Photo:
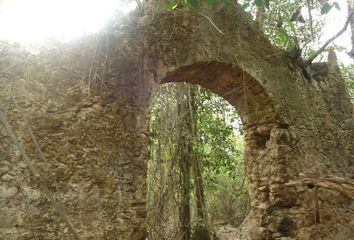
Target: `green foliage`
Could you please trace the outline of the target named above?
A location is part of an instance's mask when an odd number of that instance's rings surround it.
[[[244,10],[250,11],[257,18],[266,33],[273,44],[290,52],[297,44],[302,51],[302,57],[307,58],[320,47],[319,44],[326,14],[333,10],[331,9],[341,10],[340,4],[336,1],[318,1],[296,0],[287,1],[279,0],[274,0],[268,1],[269,5],[266,5],[266,1],[241,0],[239,2]]]
[[[200,8],[200,1],[198,0],[186,0],[186,4],[187,3],[195,10],[199,10]]]
[[[269,8],[270,4],[270,0],[247,0],[243,1],[243,2],[241,6],[242,9],[247,9],[249,7],[255,6],[260,7],[264,7]]]
[[[195,146],[198,157],[202,163],[204,171],[215,175],[221,172],[224,172],[234,179],[240,176],[237,173],[239,168],[243,168],[243,143],[241,134],[243,130],[241,121],[235,109],[224,100],[207,90],[199,87],[197,91],[195,114],[197,118],[196,122],[197,136]],[[150,158],[156,159],[158,147],[160,157],[167,159],[173,158],[175,141],[174,134],[176,126],[176,121],[169,116],[175,116],[176,112],[176,103],[174,97],[174,89],[172,84],[160,88],[159,96],[155,97],[150,110],[151,114],[150,131]]]
[[[321,8],[321,14],[323,15],[329,13],[334,6],[337,10],[341,10],[340,6],[338,2],[334,2],[331,4],[327,2],[323,4]]]
[[[341,10],[341,8],[338,2],[335,2],[333,3],[335,7],[337,10]]]
[[[237,172],[239,168],[243,166],[243,145],[237,140],[242,137],[238,135],[242,129],[242,124],[234,108],[231,106],[224,100],[205,89],[199,88],[199,93],[196,100],[197,104],[197,132],[198,140],[197,144],[198,154],[202,160],[203,170],[208,173],[207,177],[213,176],[222,172],[229,174],[230,177],[234,179],[238,177]]]
[[[245,3],[241,5],[241,8],[244,10],[251,6],[251,3],[249,2],[245,2]]]
[[[264,7],[262,6],[269,8],[269,0],[256,0],[254,1],[254,5],[255,5],[259,7]]]
[[[240,4],[242,9],[249,11],[256,16],[256,11],[261,11],[262,24],[265,32],[273,43],[283,49],[290,51],[295,47],[299,46],[302,51],[303,58],[311,57],[311,53],[315,52],[319,47],[315,46],[319,41],[324,23],[324,19],[320,15],[325,15],[335,8],[340,11],[342,9],[337,1],[318,1],[296,0],[287,1],[279,0],[241,0],[237,2]],[[229,6],[232,0],[172,0],[166,5],[166,9],[171,10],[175,9],[178,6],[186,6],[198,11],[200,10],[201,4],[205,3],[210,6],[219,2]],[[306,11],[307,9],[307,15],[304,17],[303,15]]]
[[[325,3],[321,8],[321,14],[324,15],[322,14],[327,14],[332,8],[333,5],[328,4],[330,3]]]
[[[249,205],[249,197],[247,187],[247,180],[243,177],[236,179],[230,179],[228,175],[223,173],[220,173],[214,177],[214,181],[206,181],[206,187],[205,189],[208,194],[207,197],[207,204],[209,212],[211,218],[214,223],[223,222],[235,225],[239,225],[247,214],[248,214],[250,206]]]
[[[207,0],[207,4],[210,5],[210,6],[215,4],[216,2],[216,0]]]
[[[171,1],[165,5],[166,10],[171,10],[175,9],[178,5],[178,1],[177,0],[173,0]]]
[[[290,40],[290,38],[287,32],[284,28],[278,28],[277,31],[277,36],[280,43],[282,47],[286,47]]]
[[[311,33],[309,20],[304,18],[305,24],[297,19],[303,19],[302,13],[299,10],[304,7],[305,3],[301,0],[288,1],[276,0],[270,1],[270,5],[265,14],[262,20],[264,24],[264,30],[274,45],[275,44],[281,48],[289,51],[295,47],[295,44],[299,44],[305,56],[309,54],[307,53],[312,50],[312,41],[319,39],[319,31],[321,24],[320,22],[313,22],[313,34]]]

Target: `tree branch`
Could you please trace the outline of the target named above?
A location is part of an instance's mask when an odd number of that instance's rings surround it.
[[[309,17],[309,24],[311,35],[313,41],[314,39],[313,24],[312,13],[311,9],[312,5],[311,4],[311,0],[307,0],[307,5]]]
[[[138,8],[142,10],[143,8],[142,9],[143,5],[142,7],[142,2],[139,0],[135,0],[135,1],[137,4]]]
[[[345,32],[350,22],[353,17],[354,11],[352,11],[349,15],[345,23],[343,28],[335,35],[324,43],[325,44],[310,57],[305,61],[306,65],[310,65],[317,56],[324,51],[325,48],[332,42],[342,34]]]
[[[351,50],[348,54],[354,61],[354,20],[352,17],[352,20],[350,22],[351,38],[352,49]],[[354,2],[352,2],[352,7],[349,3],[348,6],[348,13],[353,12],[354,10]]]

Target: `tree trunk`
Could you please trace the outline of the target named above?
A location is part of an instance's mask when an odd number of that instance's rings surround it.
[[[193,154],[191,158],[192,162],[191,163],[192,166],[195,191],[196,203],[196,211],[197,219],[195,229],[193,236],[194,240],[211,240],[207,224],[207,220],[205,202],[203,183],[202,170],[196,148],[193,148]],[[195,110],[195,97],[196,93],[195,88],[193,86],[189,88],[190,102],[189,107],[190,113],[190,117],[192,121],[190,132],[191,132],[194,140],[191,144],[197,140],[196,137],[197,128],[196,130],[197,122],[197,118]]]
[[[193,175],[195,187],[196,201],[196,207],[197,221],[194,234],[193,237],[194,240],[207,240],[211,239],[207,225],[206,211],[205,204],[204,192],[201,167],[199,160],[197,156],[193,156],[192,166],[193,170]]]
[[[190,130],[191,121],[190,116],[188,110],[189,101],[189,97],[187,93],[188,89],[186,85],[181,83],[177,85],[176,93],[177,103],[177,157],[179,165],[180,175],[180,200],[179,213],[180,227],[179,231],[180,239],[185,240],[190,240],[191,234],[191,229],[190,224],[191,224],[190,201],[190,158],[192,151],[192,146],[190,140],[190,135],[188,131]]]

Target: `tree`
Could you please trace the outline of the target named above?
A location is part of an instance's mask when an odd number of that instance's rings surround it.
[[[180,179],[180,205],[179,209],[180,231],[180,238],[184,240],[191,240],[191,222],[190,199],[190,189],[191,181],[190,177],[191,171],[191,167],[193,152],[192,137],[190,133],[192,129],[192,118],[191,113],[192,109],[190,108],[191,98],[188,87],[183,84],[178,84],[176,89],[177,109],[177,126],[176,124],[177,136],[176,156],[179,165]]]

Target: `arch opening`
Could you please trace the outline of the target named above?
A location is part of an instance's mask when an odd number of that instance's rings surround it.
[[[191,235],[196,239],[209,239],[199,233],[201,221],[210,233],[216,231],[220,237],[227,234],[224,227],[228,224],[233,226],[234,235],[238,232],[237,228],[249,212],[249,197],[247,189],[247,181],[243,159],[243,126],[235,108],[222,98],[208,90],[195,84],[171,83],[160,85],[155,91],[150,108],[150,138],[148,168],[148,207],[149,239],[176,239],[180,237],[179,229],[182,223],[179,218],[183,200],[183,189],[185,182],[181,182],[181,178],[185,173],[181,168],[181,151],[184,158],[190,163],[183,166],[188,168],[189,186],[188,200],[189,204]],[[180,147],[188,148],[187,155],[183,155],[183,151]],[[201,208],[206,219],[200,219],[200,209]],[[195,178],[198,170],[199,176],[200,182]],[[186,108],[180,109],[185,102],[187,104]],[[203,192],[202,201],[198,191]],[[189,118],[189,113],[195,117]],[[185,121],[191,121],[190,125]],[[204,206],[200,206],[201,200]],[[195,160],[198,164],[196,169]],[[184,139],[180,139],[181,134]]]
[[[253,190],[258,187],[259,179],[258,171],[261,166],[257,166],[268,145],[271,138],[272,130],[277,124],[277,115],[271,99],[259,82],[238,67],[230,64],[226,64],[218,62],[201,62],[179,68],[166,74],[159,83],[161,84],[172,83],[179,83],[183,82],[198,85],[214,93],[228,102],[233,108],[237,110],[245,129],[244,137],[245,145],[243,150],[243,158],[245,163],[246,173],[249,183],[249,190],[251,206],[255,206],[265,199],[259,199],[258,191]],[[262,163],[268,165],[272,163]]]

